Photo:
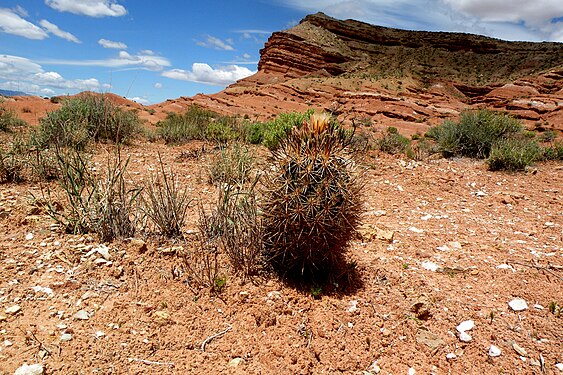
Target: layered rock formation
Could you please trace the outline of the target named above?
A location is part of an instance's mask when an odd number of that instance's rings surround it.
[[[227,114],[239,114],[264,119],[281,112],[305,110],[310,107],[328,109],[338,114],[341,121],[372,120],[376,127],[396,126],[408,133],[422,131],[448,117],[456,117],[462,109],[485,107],[507,111],[524,120],[531,127],[554,128],[563,129],[563,43],[509,42],[476,35],[455,33],[408,31],[375,26],[353,20],[339,21],[320,13],[308,16],[292,29],[273,33],[262,50],[257,74],[234,84],[218,94],[171,100],[152,107],[161,111],[180,111],[193,103]]]

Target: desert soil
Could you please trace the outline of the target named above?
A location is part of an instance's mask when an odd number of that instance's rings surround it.
[[[350,285],[324,285],[315,299],[310,289],[293,287],[271,274],[249,282],[225,267],[226,285],[219,295],[190,287],[180,253],[194,247],[193,231],[197,230],[197,204],[192,203],[184,242],[161,241],[156,235],[102,244],[95,235],[71,235],[63,233],[30,196],[41,197],[41,184],[0,185],[0,374],[11,374],[23,364],[43,364],[46,374],[150,374],[377,374],[562,374],[555,364],[563,362],[563,317],[551,313],[549,304],[563,304],[563,169],[562,163],[542,163],[527,173],[488,172],[483,162],[464,159],[444,159],[415,162],[373,152],[366,158],[365,213],[360,237],[351,244],[346,258],[357,265],[357,275]],[[201,147],[198,143],[175,147],[141,142],[122,151],[131,156],[131,180],[145,180],[157,167],[157,153],[162,153],[164,164],[176,171],[182,183],[190,189],[192,196],[209,207],[214,201],[217,190],[207,182],[205,165],[211,153],[195,158],[177,158]],[[112,150],[100,146],[95,156],[100,168]],[[461,339],[456,326],[470,319],[475,325]],[[515,312],[508,304],[515,299],[524,299],[528,308]],[[94,250],[102,245],[109,249],[108,261]],[[488,354],[492,344],[501,350],[497,357]]]

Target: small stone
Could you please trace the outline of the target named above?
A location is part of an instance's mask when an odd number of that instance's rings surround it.
[[[83,310],[81,310],[79,311],[73,315],[74,318],[78,320],[88,320],[90,317],[87,311]]]
[[[518,345],[517,343],[513,343],[512,346],[515,351],[521,356],[523,357],[527,357],[528,355],[525,349]]]
[[[451,241],[453,242],[449,242],[448,245],[451,249],[458,250],[462,249],[462,247],[461,243],[456,241]]]
[[[481,191],[477,191],[476,193],[475,191],[475,196],[479,197],[483,197],[487,195],[485,192]]]
[[[63,333],[60,338],[60,341],[65,342],[72,340],[72,335],[68,333]]]
[[[357,306],[358,301],[354,300],[353,300],[351,301],[350,302],[350,306],[347,310],[347,312],[353,314],[359,312],[359,308]]]
[[[428,261],[423,261],[420,266],[426,270],[433,272],[436,272],[438,268],[438,266],[436,263]]]
[[[371,373],[378,374],[382,371],[381,370],[377,362],[378,361],[374,361],[370,366],[368,369],[368,371]]]
[[[170,318],[170,314],[168,312],[164,311],[155,311],[153,314],[154,319],[156,323],[163,325],[167,323],[168,322]]]
[[[441,338],[441,337],[434,333],[426,330],[419,330],[416,335],[416,342],[420,344],[423,344],[427,346],[432,349],[436,349],[441,346],[445,344],[445,343]]]
[[[508,304],[511,309],[515,311],[523,311],[529,308],[526,302],[526,301],[520,298],[516,298],[512,300],[508,303]]]
[[[491,357],[497,357],[501,355],[501,349],[494,345],[491,345],[489,349],[488,354]]]
[[[409,230],[410,231],[415,233],[420,234],[424,233],[424,230],[422,229],[417,228],[413,226],[414,227],[410,227]]]
[[[563,372],[563,363],[558,363],[554,365],[556,366],[555,367],[561,372]]]
[[[66,329],[67,327],[67,325],[65,324],[57,324],[56,327],[57,329],[62,330]]]
[[[13,345],[13,343],[11,341],[7,340],[5,340],[4,343],[3,343],[5,347],[9,347]]]
[[[460,333],[473,329],[475,326],[475,324],[473,320],[468,320],[461,322],[456,328],[456,330]]]
[[[0,315],[0,322],[3,322],[7,320],[7,316],[5,315]]]
[[[471,342],[472,340],[472,336],[465,332],[461,332],[459,336],[460,341],[465,342]]]
[[[410,375],[414,375],[416,374],[416,370],[413,368],[409,368],[407,374]]]
[[[450,360],[458,358],[457,357],[455,353],[449,353],[446,355],[446,359]]]
[[[387,328],[383,328],[382,330],[381,328],[381,332],[384,337],[386,337],[390,336],[392,332],[388,329]]]
[[[543,310],[544,308],[543,306],[539,304],[535,304],[533,307],[538,310]]]
[[[31,233],[28,233],[25,237],[25,239],[29,241],[32,240],[33,240],[34,236],[33,233],[29,232]]]
[[[9,307],[5,309],[5,313],[9,315],[14,315],[18,314],[21,310],[21,308],[19,305],[16,305]]]
[[[147,247],[146,243],[142,240],[138,239],[132,239],[130,242],[131,245],[136,249],[139,254],[142,254],[146,252],[148,248]]]
[[[95,337],[98,339],[104,337],[105,335],[106,334],[102,331],[96,331],[95,333]]]
[[[245,363],[245,360],[242,358],[238,357],[233,359],[229,362],[228,366],[235,368],[239,366],[240,365]]]
[[[44,373],[44,369],[42,364],[35,364],[29,365],[25,364],[20,367],[14,372],[14,375],[40,375]]]
[[[99,246],[94,249],[97,253],[101,255],[104,259],[109,261],[110,260],[110,256],[109,249],[106,245],[102,244],[99,245]]]
[[[537,360],[533,358],[530,359],[530,364],[533,366],[541,366],[541,365],[540,361]]]

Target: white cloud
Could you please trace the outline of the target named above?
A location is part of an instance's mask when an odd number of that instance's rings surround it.
[[[21,36],[29,39],[42,40],[49,37],[48,36],[47,32],[32,23],[27,21],[19,15],[22,14],[21,10],[14,11],[10,9],[0,8],[0,30],[5,33]]]
[[[163,87],[162,83],[158,82],[154,84],[154,88],[159,89],[161,89]]]
[[[45,3],[50,7],[61,12],[68,12],[80,15],[84,15],[92,17],[102,17],[109,16],[116,17],[126,15],[127,11],[125,7],[119,4],[114,0],[45,0]]]
[[[105,48],[112,49],[119,49],[123,50],[128,48],[128,47],[125,43],[121,42],[113,41],[105,39],[104,40],[103,38],[98,40],[98,44]]]
[[[127,97],[126,99],[130,100],[143,105],[147,105],[151,104],[149,100],[143,97]]]
[[[526,40],[535,41],[550,40],[555,41],[563,32],[563,22],[560,21],[563,16],[563,3],[559,0],[516,0],[512,1],[498,0],[319,0],[306,2],[299,0],[277,0],[289,7],[309,12],[321,11],[331,16],[341,19],[350,18],[382,26],[419,30],[463,32],[486,35],[507,40]]]
[[[218,86],[225,86],[256,73],[247,68],[235,65],[231,65],[214,69],[210,65],[203,63],[193,63],[191,71],[179,69],[174,69],[163,72],[162,76],[178,80],[182,80],[206,84]]]
[[[204,40],[195,42],[197,45],[202,47],[209,48],[217,49],[218,50],[233,51],[234,49],[232,45],[232,40],[228,39],[224,41],[216,37],[210,35],[206,35]]]
[[[39,23],[46,31],[56,36],[66,40],[69,41],[76,43],[81,43],[81,42],[77,37],[70,33],[62,30],[56,25],[46,20],[41,20]]]
[[[74,60],[52,59],[40,60],[41,63],[57,65],[80,66],[93,66],[113,68],[123,68],[142,69],[154,71],[161,71],[165,68],[171,66],[170,60],[161,56],[138,54],[132,55],[124,51],[120,51],[118,57],[100,60]]]
[[[6,89],[14,89],[17,87],[22,91],[34,94],[47,95],[51,95],[55,93],[53,89],[78,91],[91,90],[98,90],[101,86],[98,80],[94,78],[84,79],[76,79],[72,80],[66,79],[58,73],[53,71],[44,71],[41,65],[26,58],[8,55],[0,55],[0,78],[7,81],[0,83],[0,86]]]

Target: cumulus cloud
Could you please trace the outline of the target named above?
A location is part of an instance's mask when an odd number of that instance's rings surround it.
[[[109,16],[116,17],[126,15],[127,11],[125,7],[119,4],[114,0],[45,0],[45,3],[50,7],[61,12],[69,12],[74,14],[90,16],[91,17],[102,17]]]
[[[54,89],[65,90],[65,92],[71,91],[97,90],[102,86],[97,79],[93,78],[85,79],[66,79],[58,73],[53,71],[44,71],[41,65],[26,58],[8,55],[0,55],[0,79],[5,80],[5,82],[0,83],[0,87],[7,89],[13,89],[18,88],[29,93],[43,95],[51,95],[55,93]]]
[[[98,44],[105,48],[112,49],[119,49],[123,50],[128,48],[128,47],[125,43],[116,41],[114,41],[108,40],[103,38],[98,40]]]
[[[70,33],[62,30],[56,25],[46,20],[41,20],[39,23],[46,31],[56,36],[66,40],[69,41],[76,43],[81,43],[81,42],[77,37]]]
[[[322,11],[331,16],[342,19],[350,18],[378,25],[418,30],[467,32],[511,40],[528,40],[533,41],[550,40],[555,41],[563,32],[563,3],[559,0],[537,0],[533,2],[526,0],[505,1],[501,0],[319,0],[307,2],[299,0],[277,0],[289,7],[309,12]]]
[[[5,33],[24,37],[29,39],[42,40],[48,37],[48,33],[44,30],[30,22],[22,18],[21,14],[27,14],[22,12],[23,8],[20,7],[19,9],[13,10],[5,8],[0,8],[0,30]]]
[[[228,39],[224,41],[216,37],[210,35],[206,35],[204,40],[196,41],[197,45],[202,47],[215,49],[218,50],[233,51],[234,49],[232,45],[233,44],[232,40]]]
[[[154,84],[154,88],[159,89],[161,89],[163,87],[162,83],[158,82]]]
[[[143,105],[147,105],[151,104],[149,100],[147,98],[143,97],[138,97],[138,96],[136,97],[127,97],[126,99],[130,100]]]
[[[125,51],[120,51],[118,57],[98,60],[75,60],[53,59],[40,60],[41,63],[49,64],[75,66],[92,66],[114,68],[137,69],[142,69],[154,71],[161,71],[165,68],[171,66],[170,61],[164,57],[155,55],[137,54],[132,55]]]
[[[162,76],[167,77],[172,79],[188,81],[218,86],[226,86],[239,80],[247,77],[257,72],[244,67],[233,65],[223,67],[213,68],[209,65],[204,63],[194,63],[190,71],[179,69],[174,69],[162,72]]]

